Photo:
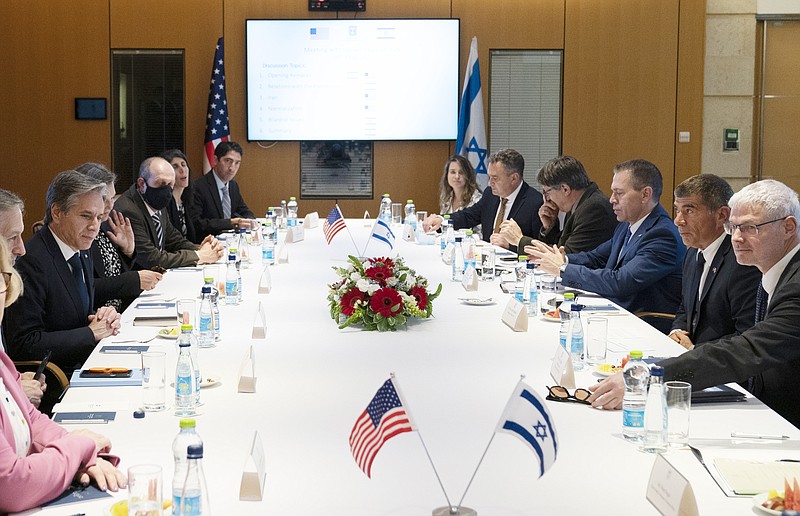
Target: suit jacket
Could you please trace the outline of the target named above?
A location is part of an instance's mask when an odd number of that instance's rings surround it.
[[[564,247],[567,253],[574,253],[592,250],[611,238],[618,224],[611,205],[609,201],[592,181],[565,220],[563,230],[559,229],[559,224],[554,224],[546,233],[538,232],[539,240],[550,245],[555,244]],[[520,254],[526,245],[530,245],[533,238],[524,235],[518,245]]]
[[[480,200],[473,205],[451,214],[451,220],[456,230],[464,228],[471,228],[480,224],[482,228],[483,240],[488,242],[493,232],[495,220],[500,203],[500,198],[492,193],[491,187],[486,187]],[[523,234],[533,235],[538,234],[541,227],[541,222],[538,216],[538,211],[543,203],[543,195],[523,181],[519,192],[509,212],[508,218],[513,218],[519,226]]]
[[[710,341],[742,333],[754,325],[756,291],[762,275],[756,267],[739,265],[732,247],[730,235],[726,235],[712,260],[696,311],[695,306],[699,291],[691,286],[697,284],[694,277],[697,271],[696,264],[698,250],[694,248],[687,250],[683,266],[683,278],[682,301],[672,326],[672,330],[679,329],[689,331],[691,340],[697,345]],[[696,320],[696,324],[689,323]]]
[[[765,319],[739,335],[734,335],[709,342],[681,355],[661,362],[665,369],[665,380],[677,380],[690,382],[694,390],[731,382],[744,382],[751,377],[755,377],[753,393],[767,405],[800,429],[800,392],[797,388],[797,373],[800,369],[800,334],[797,322],[800,318],[800,253],[796,253],[786,267],[768,304],[768,309]]]
[[[181,200],[184,210],[184,216],[186,227],[186,234],[183,235],[191,242],[200,243],[201,239],[197,239],[193,221],[188,217],[188,210],[193,194],[193,190],[191,186],[187,186],[184,190],[181,196]],[[177,204],[173,197],[166,209],[168,213],[170,220],[174,227],[180,231],[180,216]]]
[[[0,351],[0,377],[21,410],[31,434],[31,444],[29,454],[21,459],[16,456],[13,433],[8,415],[0,405],[0,513],[17,512],[33,508],[57,497],[71,484],[75,474],[82,465],[91,466],[96,462],[94,441],[87,437],[70,435],[62,428],[32,406],[19,385],[17,372],[8,356]]]
[[[17,301],[6,309],[3,325],[9,354],[14,360],[42,360],[48,351],[52,350],[51,361],[63,369],[68,376],[72,370],[80,367],[95,347],[96,343],[93,333],[89,328],[88,315],[92,313],[94,284],[92,270],[92,259],[89,251],[81,251],[85,279],[89,292],[90,313],[84,310],[78,289],[71,271],[49,227],[45,226],[26,243],[27,253],[17,259],[15,266],[24,281],[24,293]]]
[[[187,217],[192,220],[195,228],[196,238],[201,241],[206,235],[215,235],[234,228],[229,218],[223,218],[223,213],[220,195],[213,173],[215,172],[211,171],[192,183],[193,195],[187,209]],[[251,219],[255,217],[242,198],[238,184],[234,179],[228,182],[231,205],[231,218],[239,217]]]
[[[629,232],[630,224],[626,223],[619,224],[612,238],[592,251],[568,255],[569,264],[561,275],[563,285],[591,291],[607,298],[631,312],[650,311],[675,313],[680,303],[681,289],[681,267],[685,252],[685,247],[671,218],[661,206],[657,205],[646,218],[620,254],[626,236]]]
[[[96,238],[90,249],[92,257],[95,294],[94,295],[94,308],[97,309],[111,299],[122,299],[122,311],[134,299],[141,294],[139,274],[134,269],[144,269],[147,264],[137,263],[137,253],[129,258],[114,245],[120,263],[121,273],[116,276],[109,276],[106,272],[100,246]],[[101,232],[108,230],[105,223],[101,227]]]
[[[157,248],[157,235],[154,223],[135,183],[120,196],[115,203],[115,209],[130,219],[135,238],[135,247],[140,258],[150,266],[158,265],[165,268],[192,266],[198,262],[197,245],[186,239],[171,223],[166,208],[159,211],[164,237],[164,250]]]

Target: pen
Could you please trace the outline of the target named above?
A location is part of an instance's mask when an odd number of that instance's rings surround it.
[[[768,435],[752,434],[737,432],[731,432],[731,438],[750,439],[775,440],[789,440],[791,437],[784,435]]]

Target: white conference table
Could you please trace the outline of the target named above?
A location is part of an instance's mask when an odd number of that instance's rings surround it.
[[[416,433],[405,433],[388,441],[374,461],[371,480],[358,468],[349,451],[348,437],[354,422],[379,387],[394,372],[413,418],[425,441],[452,503],[459,501],[521,373],[543,398],[554,381],[548,376],[560,325],[531,318],[528,332],[514,332],[500,321],[508,296],[500,291],[498,280],[480,283],[478,295],[494,297],[495,305],[470,307],[457,298],[474,295],[450,280],[450,268],[440,261],[438,248],[397,240],[394,251],[430,281],[432,291],[440,281],[444,291],[434,303],[433,319],[412,321],[403,331],[380,333],[351,328],[340,331],[329,316],[326,285],[337,279],[330,266],[345,266],[345,256],[356,252],[346,232],[340,233],[328,247],[319,228],[305,230],[305,240],[288,245],[289,263],[271,267],[272,293],[259,295],[256,286],[262,269],[259,262],[244,271],[244,304],[221,307],[222,342],[214,348],[200,350],[201,374],[220,377],[220,385],[200,391],[203,404],[196,426],[205,444],[204,467],[214,514],[376,516],[427,515],[446,502]],[[464,502],[483,516],[598,514],[658,514],[644,496],[654,458],[621,438],[621,411],[600,411],[577,403],[548,402],[560,440],[559,455],[552,469],[539,479],[536,458],[518,439],[504,433],[496,436]],[[124,469],[134,464],[155,463],[164,467],[164,497],[171,496],[173,438],[178,433],[178,419],[171,410],[136,419],[131,416],[142,400],[140,387],[71,388],[65,397],[63,409],[117,409],[116,420],[108,424],[87,426],[110,437]],[[787,435],[800,440],[800,431],[753,398],[746,403],[692,407],[690,438],[728,439],[731,431]],[[693,484],[701,514],[753,514],[750,499],[727,498],[689,450],[673,450],[664,455]],[[622,350],[642,349],[647,357],[680,354],[682,348],[632,315],[609,316],[610,359],[619,358]],[[240,476],[256,430],[265,447],[267,475],[262,502],[246,502],[238,500]],[[136,303],[123,316],[123,333],[100,343],[85,365],[138,367],[138,356],[99,354],[99,347],[117,339],[148,337],[158,329],[132,326]],[[198,296],[203,278],[200,271],[176,270],[168,272],[155,291],[161,299]],[[250,345],[256,350],[257,393],[237,394],[237,372]],[[46,510],[43,514],[101,514],[112,503],[107,500]],[[267,339],[251,339],[251,328],[259,301],[267,313]],[[166,349],[168,384],[176,361],[175,341],[159,339],[150,342],[151,350]],[[347,222],[361,250],[370,231],[360,219]],[[599,378],[590,371],[576,374],[578,387],[594,384]],[[383,249],[371,242],[367,255]]]

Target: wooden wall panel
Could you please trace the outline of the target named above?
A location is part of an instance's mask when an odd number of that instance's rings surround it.
[[[0,119],[0,138],[12,158],[0,170],[0,186],[18,193],[26,201],[25,228],[43,217],[46,189],[55,174],[89,160],[110,162],[110,137],[108,121],[77,121],[74,117],[74,97],[109,97],[108,16],[107,0],[83,0],[79,2],[54,2],[47,0],[4,0],[0,29],[1,67],[3,71],[2,112]]]
[[[663,206],[670,207],[672,202],[670,193],[673,186],[678,35],[678,0],[623,0],[616,2],[600,2],[593,0],[566,0],[566,26],[564,72],[563,151],[580,159],[604,192],[610,192],[613,165],[626,159],[643,158],[654,162],[664,174]]]

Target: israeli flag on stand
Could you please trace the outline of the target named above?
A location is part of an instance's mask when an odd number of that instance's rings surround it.
[[[503,413],[495,431],[514,435],[523,441],[534,453],[539,461],[540,469],[539,475],[540,477],[552,466],[556,459],[558,448],[558,440],[552,418],[543,401],[530,386],[520,381],[510,399]]]
[[[374,239],[388,246],[390,251],[394,248],[395,236],[386,222],[380,219],[376,219],[370,238],[370,241]],[[366,253],[366,246],[365,251]]]
[[[473,37],[464,80],[461,102],[459,111],[458,130],[456,144],[456,153],[466,157],[476,170],[478,184],[484,189],[488,183],[487,154],[487,144],[479,65],[478,58],[478,46],[477,37]]]

